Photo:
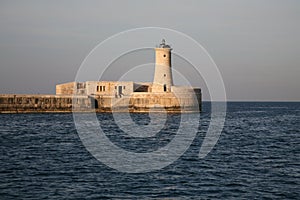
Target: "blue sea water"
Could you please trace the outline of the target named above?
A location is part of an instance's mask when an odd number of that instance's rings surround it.
[[[266,102],[229,102],[227,109],[227,114],[224,128],[218,142],[212,151],[203,159],[198,158],[199,149],[205,135],[210,119],[210,103],[204,103],[200,119],[200,126],[197,135],[189,149],[177,161],[162,169],[147,173],[139,173],[135,174],[123,173],[108,167],[93,157],[82,144],[74,125],[72,114],[0,114],[0,199],[98,199],[102,198],[133,199],[153,198],[158,199],[195,199],[300,199],[300,103]],[[114,123],[111,114],[96,114],[108,137],[117,145],[130,151],[138,152],[147,152],[152,151],[165,145],[174,138],[180,118],[178,114],[169,115],[165,128],[152,139],[141,139],[135,140],[125,136]],[[145,114],[131,114],[132,119],[138,124],[149,123],[149,116]]]

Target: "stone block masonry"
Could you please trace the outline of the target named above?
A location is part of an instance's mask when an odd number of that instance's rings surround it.
[[[72,112],[72,95],[27,95],[19,94],[21,95],[7,94],[0,94],[0,113],[31,113],[54,112]],[[86,108],[91,108],[91,103],[90,99],[86,96],[82,96],[80,99],[86,104]]]
[[[133,112],[131,113],[139,112],[143,113],[148,112],[192,112],[201,110],[201,104],[197,101],[201,102],[201,94],[198,94],[197,99],[199,100],[194,100],[189,97],[177,97],[171,93],[152,94],[140,92],[141,93],[133,93],[132,95],[119,98],[104,96],[96,96],[78,95],[74,96],[70,95],[24,95],[4,94],[0,95],[0,113],[59,113],[82,112]]]

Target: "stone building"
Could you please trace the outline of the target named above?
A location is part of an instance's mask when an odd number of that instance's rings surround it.
[[[164,109],[179,109],[187,108],[191,111],[201,108],[201,88],[194,88],[186,86],[175,86],[173,83],[171,59],[171,53],[172,49],[163,39],[161,43],[155,50],[155,71],[153,81],[152,83],[133,82],[131,81],[126,82],[122,81],[88,81],[79,83],[73,82],[56,85],[56,95],[86,95],[95,99],[98,108],[100,107],[109,108],[114,106],[119,108],[124,107],[124,109],[132,107],[139,110],[146,109],[146,111],[154,107],[158,108],[160,107]],[[105,98],[107,100],[105,105],[103,102]]]
[[[175,86],[173,83],[171,59],[171,50],[173,49],[162,40],[161,44],[155,49],[155,69],[154,78],[152,83],[144,82],[140,82],[108,81],[89,81],[77,83],[73,82],[56,85],[56,95],[86,95],[95,99],[96,103],[96,107],[111,108],[114,106],[119,108],[123,107],[127,109],[131,107],[140,110],[146,109],[146,111],[154,107],[172,110],[176,108],[176,109],[189,111],[198,110],[201,108],[201,88],[194,88],[186,86]],[[103,103],[105,98],[107,103]]]

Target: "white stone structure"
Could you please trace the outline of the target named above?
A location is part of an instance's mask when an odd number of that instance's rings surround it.
[[[171,65],[171,50],[172,50],[170,46],[165,44],[165,40],[162,40],[162,42],[157,49],[156,47],[155,50],[155,71],[152,92],[171,92],[171,86],[173,86],[173,81]]]
[[[194,88],[187,86],[174,86],[173,82],[171,60],[171,50],[173,49],[162,40],[162,41],[158,48],[155,48],[155,70],[153,83],[140,82],[108,81],[88,81],[80,83],[73,82],[56,85],[56,95],[84,95],[92,97],[103,104],[97,106],[100,107],[110,107],[114,106],[110,102],[122,102],[122,106],[130,102],[129,107],[139,108],[142,111],[146,109],[155,107],[159,104],[164,108],[171,108],[188,107],[192,112],[193,108],[201,108],[201,88]],[[104,103],[103,99],[109,103]],[[116,99],[123,99],[125,100],[113,100]]]

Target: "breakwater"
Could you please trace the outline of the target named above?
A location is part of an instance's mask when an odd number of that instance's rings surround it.
[[[22,95],[12,94],[2,94],[4,95],[0,95],[0,113],[31,113],[38,112],[36,113],[43,112],[71,112],[72,110],[72,96],[70,95],[59,96],[55,95],[26,95],[20,94]]]
[[[167,93],[155,96],[147,94],[140,93],[135,95],[120,98],[96,96],[80,95],[72,96],[74,95],[57,95],[17,94],[0,94],[0,113],[37,113],[66,112],[64,113],[73,112],[145,112],[160,112],[164,111],[169,112],[192,112],[201,110],[201,103],[200,104],[189,97],[183,98],[178,98],[171,93]],[[197,96],[200,102],[201,102],[201,94]]]

